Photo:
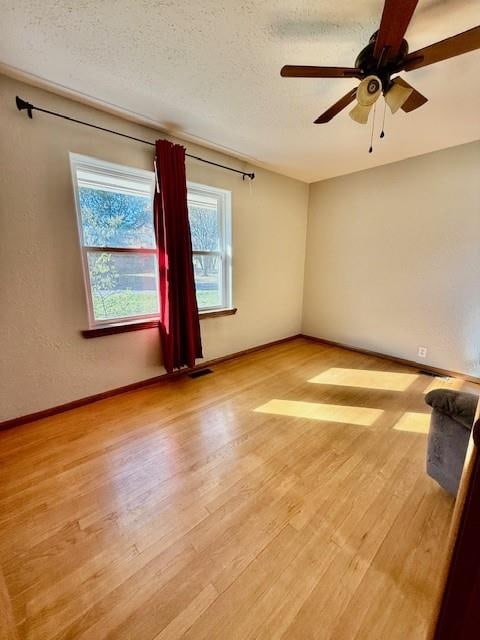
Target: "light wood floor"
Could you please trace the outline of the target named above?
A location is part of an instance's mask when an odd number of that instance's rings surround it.
[[[38,640],[68,638],[151,640],[320,639],[423,640],[433,603],[453,502],[424,472],[426,436],[421,432],[429,418],[423,392],[434,385],[475,386],[435,379],[386,360],[298,339],[215,366],[214,374],[196,379],[184,378],[132,392],[0,434],[0,559],[19,638]]]

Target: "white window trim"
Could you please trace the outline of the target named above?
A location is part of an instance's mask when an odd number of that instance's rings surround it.
[[[222,286],[222,304],[199,308],[199,314],[215,311],[227,310],[232,308],[232,232],[231,209],[231,191],[226,190],[189,181],[187,183],[187,190],[188,194],[206,195],[217,199],[217,209],[219,220],[218,222],[220,231],[220,246],[218,251],[192,251],[192,255],[217,255],[221,256],[222,270],[221,276]]]
[[[97,328],[114,324],[133,324],[143,320],[159,319],[159,311],[153,314],[143,314],[97,320],[94,314],[91,284],[88,265],[88,253],[92,251],[121,252],[117,247],[98,247],[92,248],[83,244],[83,235],[77,173],[78,169],[91,170],[111,178],[131,178],[133,182],[142,183],[149,188],[153,205],[153,198],[155,186],[155,177],[153,172],[121,165],[74,153],[69,153],[76,213],[78,238],[82,259],[82,265],[84,280],[84,285],[90,328]],[[157,254],[157,248],[135,249],[125,251],[131,253],[145,255]],[[157,291],[158,289],[158,269],[154,269],[157,281]]]

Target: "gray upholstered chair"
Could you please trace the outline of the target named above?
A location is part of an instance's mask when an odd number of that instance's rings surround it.
[[[435,389],[426,395],[425,400],[433,409],[431,418],[427,449],[427,473],[434,479],[449,493],[456,497],[460,481],[471,431],[479,398],[473,394],[444,389]]]

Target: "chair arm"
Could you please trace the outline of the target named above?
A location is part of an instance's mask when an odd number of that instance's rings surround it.
[[[433,409],[450,417],[467,429],[471,430],[473,425],[475,413],[479,399],[475,394],[446,389],[436,389],[431,391],[426,395],[425,400]]]

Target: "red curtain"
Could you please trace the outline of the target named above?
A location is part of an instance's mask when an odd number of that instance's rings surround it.
[[[188,215],[185,164],[185,148],[165,140],[157,140],[156,145],[155,167],[157,186],[154,199],[154,212],[159,258],[160,318],[160,332],[164,365],[168,373],[185,365],[193,368],[196,358],[203,357],[193,268],[191,236]]]

